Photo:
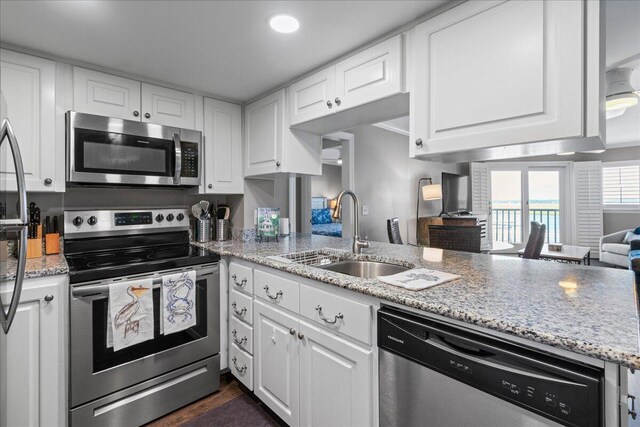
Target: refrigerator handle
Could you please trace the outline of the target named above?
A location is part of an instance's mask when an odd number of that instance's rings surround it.
[[[16,138],[8,118],[4,118],[0,130],[0,146],[5,138],[9,141],[9,145],[11,150],[14,162],[17,181],[17,188],[19,196],[19,219],[9,222],[12,220],[3,220],[0,224],[13,225],[20,226],[19,237],[18,261],[16,271],[15,285],[9,306],[6,312],[0,298],[0,323],[6,335],[7,334],[15,316],[20,299],[23,283],[26,264],[27,234],[27,212],[26,183],[21,155]]]

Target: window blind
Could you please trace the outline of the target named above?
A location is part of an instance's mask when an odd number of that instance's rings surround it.
[[[603,205],[624,205],[626,206],[640,205],[640,165],[624,165],[622,166],[603,166],[602,171]]]

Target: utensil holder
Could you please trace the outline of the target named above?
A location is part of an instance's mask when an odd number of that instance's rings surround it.
[[[230,229],[229,220],[225,219],[218,219],[216,222],[216,240],[219,242],[223,242],[229,240]]]
[[[8,259],[9,251],[8,246],[8,242],[6,241],[0,241],[0,263],[1,261],[5,261]]]
[[[60,252],[60,237],[59,233],[49,233],[45,235],[45,255],[57,254],[61,253]]]
[[[198,243],[205,243],[211,241],[211,221],[208,219],[196,219],[196,225],[195,227],[196,235],[195,237]]]
[[[43,254],[43,250],[42,245],[43,247],[42,236],[42,225],[39,225],[37,231],[37,237],[33,239],[27,239],[27,259],[41,258]]]

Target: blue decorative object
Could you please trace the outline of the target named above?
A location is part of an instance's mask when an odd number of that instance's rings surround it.
[[[342,223],[332,223],[328,224],[312,224],[312,234],[317,235],[329,236],[334,237],[342,237]]]
[[[640,226],[636,228],[633,232],[634,234],[639,235],[640,235]]]
[[[332,223],[330,208],[324,208],[322,209],[312,209],[311,221],[312,225],[319,224],[328,224]]]

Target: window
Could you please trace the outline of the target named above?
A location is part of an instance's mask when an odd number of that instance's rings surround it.
[[[633,210],[640,209],[640,161],[634,161],[632,162],[626,162],[604,163],[602,168],[603,190],[603,202],[605,209],[622,209]]]

